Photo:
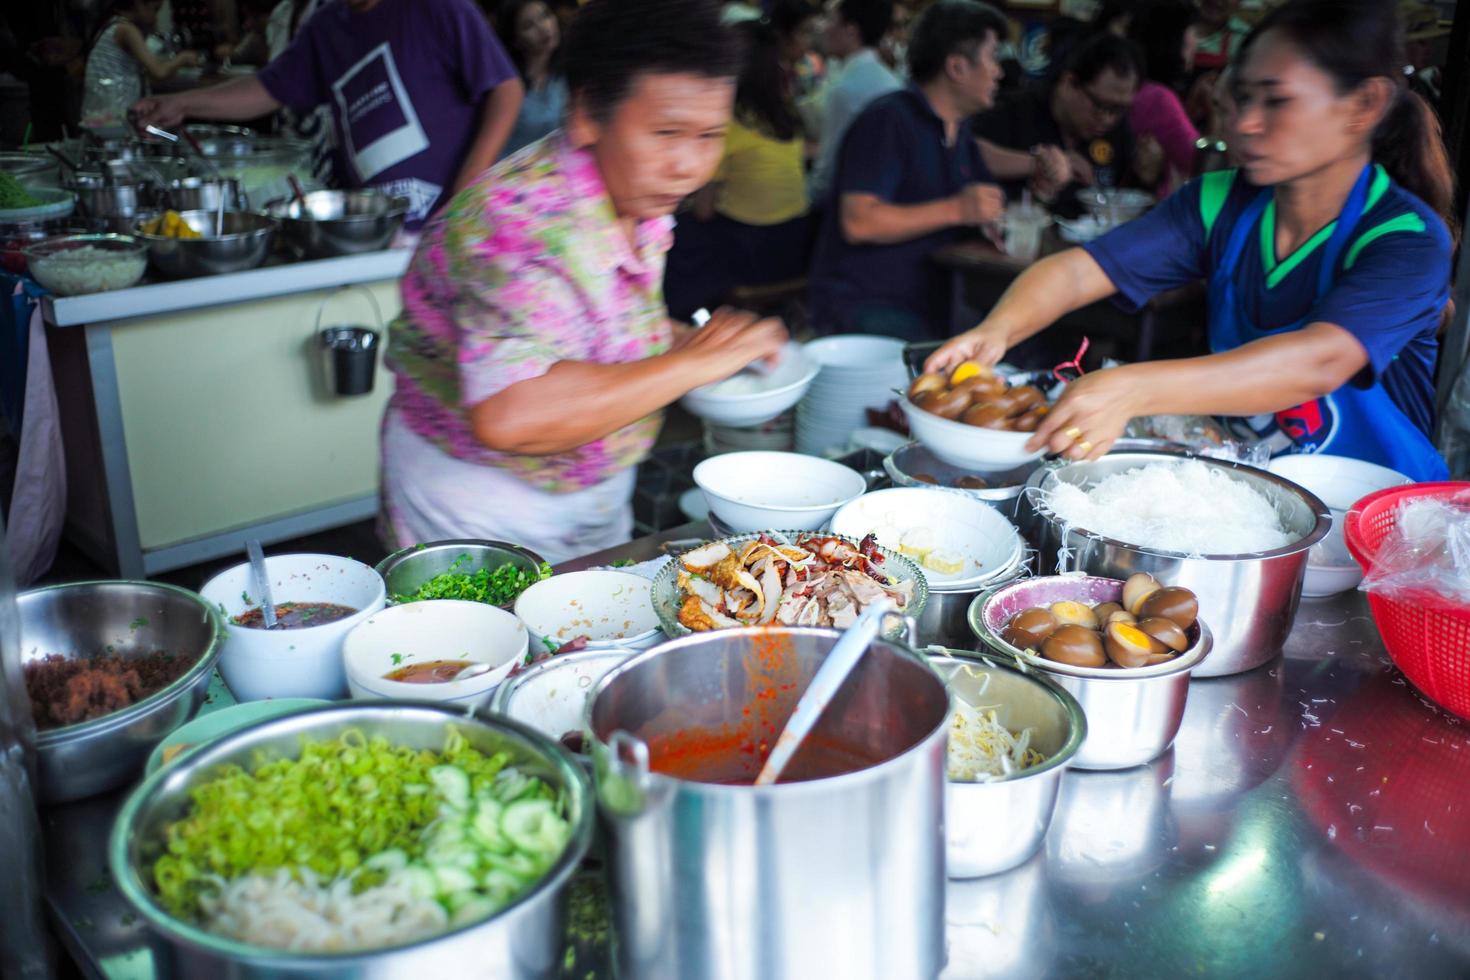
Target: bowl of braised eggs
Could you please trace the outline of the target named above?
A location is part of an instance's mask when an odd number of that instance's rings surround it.
[[[1013,582],[979,596],[969,610],[970,627],[986,649],[1044,673],[1076,697],[1088,718],[1088,738],[1070,765],[1086,769],[1120,769],[1148,763],[1170,747],[1182,721],[1191,673],[1209,654],[1213,641],[1209,628],[1198,617],[1198,600],[1190,590],[1167,585],[1141,572],[1126,581],[1076,574],[1040,577]]]
[[[1048,396],[1035,384],[1013,383],[994,369],[966,361],[947,373],[929,372],[916,377],[900,401],[913,436],[944,463],[966,470],[989,470],[1019,466],[1039,458],[1045,450],[1027,451],[1026,444],[1049,410]]]

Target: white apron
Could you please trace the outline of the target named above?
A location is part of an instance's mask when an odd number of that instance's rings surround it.
[[[382,434],[382,507],[385,518],[384,534],[395,549],[443,539],[468,538],[499,540],[528,547],[553,564],[609,548],[630,541],[633,526],[631,500],[637,471],[631,467],[597,486],[568,493],[546,493],[503,470],[454,458],[414,433],[396,411],[388,410]]]

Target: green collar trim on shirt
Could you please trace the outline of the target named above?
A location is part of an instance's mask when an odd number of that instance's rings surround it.
[[[1209,239],[1213,228],[1223,209],[1238,171],[1234,169],[1206,172],[1200,179],[1200,209],[1205,239]]]
[[[1424,233],[1428,227],[1421,216],[1413,212],[1406,212],[1375,226],[1356,239],[1348,252],[1344,268],[1350,270],[1363,250],[1374,241],[1386,235],[1400,232],[1413,233]]]
[[[1275,255],[1275,203],[1274,198],[1267,206],[1261,219],[1260,232],[1260,247],[1267,288],[1274,288],[1317,249],[1329,239],[1337,227],[1337,220],[1332,221],[1321,229],[1283,261],[1277,263]],[[1370,211],[1380,201],[1391,185],[1391,180],[1381,165],[1375,165],[1375,174],[1366,199],[1365,212]],[[1350,254],[1346,267],[1350,267],[1363,243],[1360,238],[1360,245],[1356,245]]]

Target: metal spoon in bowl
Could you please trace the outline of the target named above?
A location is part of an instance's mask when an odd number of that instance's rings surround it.
[[[882,598],[869,605],[855,620],[829,652],[796,706],[754,782],[758,787],[775,783],[853,669],[879,633],[884,616],[896,609],[888,598]]]
[[[252,539],[247,542],[247,553],[261,598],[264,628],[268,630],[276,628],[277,620],[274,603],[271,595],[270,584],[264,561],[263,552],[259,541]]]

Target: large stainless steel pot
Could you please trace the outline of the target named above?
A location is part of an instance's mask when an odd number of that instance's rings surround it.
[[[67,802],[98,794],[136,778],[153,748],[180,725],[192,718],[202,703],[223,642],[224,626],[219,613],[193,592],[158,582],[100,581],[45,587],[25,592],[18,598],[21,648],[27,662],[53,654],[71,658],[88,658],[108,652],[128,659],[163,651],[194,659],[194,665],[169,686],[121,710],[77,724],[41,731],[37,737],[40,796],[47,803]]]
[[[1280,654],[1293,623],[1300,597],[1309,549],[1325,536],[1332,522],[1328,508],[1310,492],[1274,474],[1244,464],[1199,457],[1199,461],[1255,488],[1272,501],[1285,527],[1299,536],[1293,544],[1261,554],[1223,555],[1192,557],[1142,548],[1077,527],[1064,528],[1039,502],[1047,489],[1060,481],[1088,487],[1111,475],[1152,464],[1178,462],[1186,457],[1164,452],[1113,453],[1093,462],[1058,462],[1039,469],[1030,479],[1024,505],[1028,512],[1027,531],[1041,555],[1041,571],[1076,571],[1121,580],[1140,570],[1152,573],[1160,582],[1190,589],[1200,598],[1200,617],[1209,623],[1214,635],[1213,654],[1194,674],[1199,677],[1233,675],[1259,666]],[[1208,511],[1201,509],[1200,520],[1209,520]]]
[[[591,839],[593,815],[589,779],[567,753],[536,732],[508,720],[466,716],[460,708],[422,703],[353,702],[320,708],[264,721],[223,737],[148,778],[127,800],[115,821],[109,845],[110,874],[130,904],[163,939],[169,955],[159,974],[192,978],[328,978],[332,980],[419,980],[456,977],[539,978],[554,976],[562,960],[566,889]],[[565,852],[538,885],[492,917],[417,942],[386,949],[332,954],[308,954],[249,945],[218,936],[168,914],[155,900],[148,869],[165,845],[164,827],[187,811],[191,791],[225,765],[252,766],[258,753],[296,756],[303,739],[330,740],[351,729],[417,749],[440,750],[450,728],[457,728],[481,752],[508,752],[514,765],[553,784],[566,804],[574,832]]]
[[[1051,822],[1063,774],[1087,736],[1087,724],[1081,707],[1073,697],[1051,681],[988,657],[932,656],[928,662],[944,678],[953,695],[975,705],[994,706],[999,723],[1014,732],[1030,730],[1030,745],[1046,756],[1044,761],[1033,767],[990,782],[947,781],[946,792],[947,875],[952,879],[974,878],[1004,872],[1025,862],[1040,848]]]
[[[1005,585],[976,600],[970,614],[971,627],[985,648],[1052,679],[1077,699],[1088,719],[1089,737],[1070,764],[1077,769],[1122,769],[1141,765],[1166,752],[1180,729],[1189,692],[1191,674],[1197,672],[1211,654],[1213,639],[1209,628],[1201,619],[1188,632],[1191,647],[1171,660],[1157,666],[1127,669],[1077,667],[1032,656],[1016,649],[1001,637],[1004,625],[1017,611],[1068,599],[1089,605],[1120,600],[1124,583],[1116,580],[1084,576],[1048,576]]]
[[[840,633],[827,630],[738,629],[690,635],[653,649],[607,674],[599,684],[587,714],[601,810],[609,833],[609,866],[619,940],[619,966],[624,977],[772,980],[833,976],[890,980],[936,977],[944,962],[944,866],[943,801],[948,695],[940,679],[911,648],[885,641],[874,642],[818,725],[812,737],[862,749],[862,754],[887,761],[842,775],[765,787],[698,782],[651,772],[649,748],[671,740],[683,745],[691,730],[730,733],[728,757],[741,758],[742,734],[748,737],[744,778],[754,777],[762,756],[758,737],[772,741]]]

